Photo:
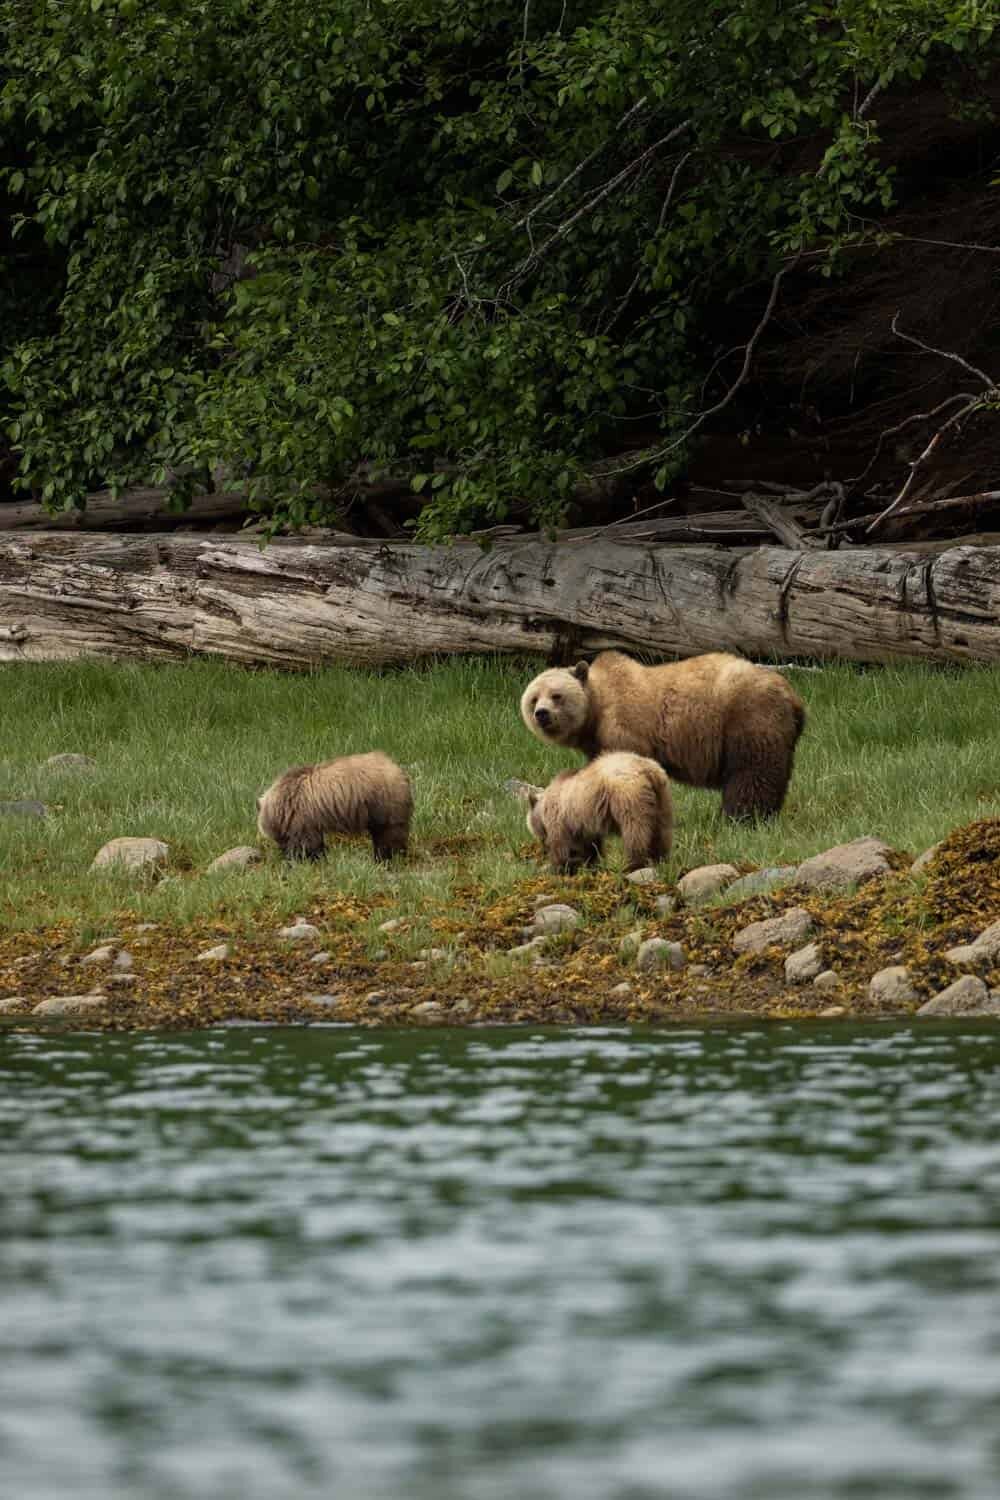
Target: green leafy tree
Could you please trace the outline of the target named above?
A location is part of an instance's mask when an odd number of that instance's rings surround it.
[[[220,463],[245,483],[252,503],[281,523],[329,515],[330,497],[359,471],[408,475],[423,503],[418,525],[430,537],[517,513],[553,523],[596,461],[630,448],[630,432],[657,433],[620,466],[665,481],[682,465],[713,349],[705,320],[737,288],[760,282],[762,311],[783,267],[808,252],[829,271],[846,243],[877,233],[894,185],[879,161],[878,104],[888,91],[961,65],[967,76],[995,64],[997,4],[966,0],[809,0],[526,2],[522,10],[484,0],[164,0],[0,0],[1,189],[14,212],[0,294],[6,329],[1,396],[23,483],[55,507],[73,506],[91,488],[169,477],[181,500]]]

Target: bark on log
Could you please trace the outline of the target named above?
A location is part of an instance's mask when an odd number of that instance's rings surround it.
[[[515,540],[484,554],[470,547],[283,545],[266,548],[194,537],[152,536],[129,537],[60,533],[0,539],[0,660],[48,660],[87,656],[166,659],[198,654],[299,669],[334,660],[368,666],[406,662],[437,653],[517,652],[565,658],[613,645],[672,657],[722,648],[760,657],[849,658],[859,660],[1000,661],[1000,547],[953,547],[931,558],[903,550],[806,551],[629,545],[605,539],[567,544]]]
[[[42,505],[32,502],[0,504],[0,531],[28,529],[49,531],[78,530],[98,531],[114,527],[131,527],[153,521],[163,526],[184,525],[194,521],[215,521],[237,519],[246,514],[246,496],[235,491],[196,495],[184,511],[168,510],[169,491],[159,487],[137,487],[124,491],[115,499],[107,492],[96,492],[86,497],[86,509],[52,513]]]

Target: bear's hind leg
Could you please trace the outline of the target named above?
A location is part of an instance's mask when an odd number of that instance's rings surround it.
[[[782,807],[791,773],[791,757],[782,749],[780,756],[774,755],[770,760],[738,766],[728,771],[724,779],[722,804],[725,815],[735,821],[765,820],[776,816]]]
[[[324,842],[321,838],[318,843],[314,840],[304,841],[289,840],[281,849],[285,860],[291,862],[304,861],[316,861],[324,857],[326,851]]]

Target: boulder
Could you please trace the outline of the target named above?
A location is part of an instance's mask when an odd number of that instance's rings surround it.
[[[943,841],[939,841],[928,848],[920,854],[910,867],[910,875],[919,875],[926,869],[942,846]]]
[[[785,979],[788,984],[802,984],[813,980],[823,969],[820,945],[814,942],[807,945],[788,956],[785,962]]]
[[[870,980],[868,989],[869,999],[884,1004],[911,1004],[920,997],[912,984],[908,968],[899,964],[879,970]]]
[[[80,959],[80,966],[102,966],[111,962],[114,952],[113,945],[108,944],[99,946]]]
[[[33,799],[18,799],[10,801],[0,801],[0,816],[21,816],[35,818],[44,818],[47,814],[48,809],[44,803]]]
[[[441,1007],[439,1003],[431,1000],[418,1003],[412,1007],[411,1014],[418,1016],[430,1017],[440,1013]]]
[[[678,943],[654,937],[646,940],[640,944],[636,955],[635,966],[641,972],[648,972],[664,966],[676,970],[682,969],[686,963],[682,946]]]
[[[689,872],[677,882],[677,892],[686,904],[692,905],[707,901],[730,885],[738,876],[738,871],[730,864],[723,863],[699,867]]]
[[[61,1016],[83,1015],[102,1007],[106,1002],[104,996],[99,994],[51,996],[34,1006],[30,1012],[34,1015]]]
[[[1000,995],[991,994],[982,980],[975,976],[966,975],[954,982],[919,1008],[916,1014],[924,1018],[979,1016],[1000,1016]]]
[[[1000,921],[984,929],[970,944],[957,946],[947,951],[944,956],[951,963],[976,967],[990,967],[1000,961]]]
[[[738,954],[760,952],[773,945],[783,945],[802,942],[813,931],[814,923],[811,914],[801,908],[790,908],[780,915],[752,923],[735,934],[732,947]]]
[[[790,882],[796,872],[796,866],[787,866],[769,867],[746,874],[733,882],[726,890],[727,898],[741,900]]]
[[[612,987],[609,993],[611,997],[619,1000],[631,997],[633,993],[633,988],[626,980]]]
[[[841,983],[839,975],[831,969],[827,969],[818,974],[813,980],[813,987],[822,992],[827,992],[839,989]]]
[[[633,885],[646,886],[657,884],[658,876],[655,868],[648,866],[629,872],[626,876],[626,880]]]
[[[85,773],[96,769],[97,763],[93,758],[84,754],[72,752],[63,752],[48,757],[44,763],[44,769],[58,772]]]
[[[97,853],[90,868],[95,870],[117,866],[129,870],[137,871],[152,869],[165,863],[169,856],[169,846],[160,840],[149,838],[120,837],[107,842]]]
[[[236,846],[219,855],[207,866],[206,873],[213,873],[229,869],[245,869],[261,860],[262,856],[261,850],[252,846]]]
[[[531,927],[524,932],[526,937],[552,934],[575,928],[583,922],[580,912],[571,906],[559,902],[537,909]]]
[[[28,997],[20,996],[9,996],[0,998],[0,1014],[5,1014],[16,1013],[27,1009],[31,1003]]]
[[[292,924],[279,930],[279,937],[290,942],[304,942],[320,938],[320,930],[314,925],[299,919]]]
[[[845,889],[891,872],[891,867],[886,857],[891,848],[881,840],[871,837],[864,837],[829,849],[808,859],[798,866],[794,878],[794,885],[810,889]]]

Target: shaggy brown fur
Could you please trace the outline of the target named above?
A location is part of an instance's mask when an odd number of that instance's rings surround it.
[[[601,857],[604,837],[618,833],[622,838],[627,871],[653,864],[670,852],[672,838],[672,805],[668,777],[653,760],[628,753],[610,753],[598,757],[581,770],[560,772],[546,789],[525,788],[529,830],[542,844],[553,870],[571,873]]]
[[[405,772],[385,754],[376,751],[293,768],[283,773],[258,800],[258,826],[260,833],[276,842],[287,858],[317,859],[324,853],[326,833],[370,835],[376,860],[384,860],[406,851],[413,802],[410,782]]]
[[[590,759],[603,751],[620,750],[654,758],[677,782],[722,790],[724,812],[735,820],[769,817],[780,811],[791,775],[796,745],[805,722],[804,704],[781,673],[725,653],[708,654],[649,668],[611,650],[571,669],[550,669],[534,679],[522,695],[521,712],[527,727],[543,741],[579,749]]]

